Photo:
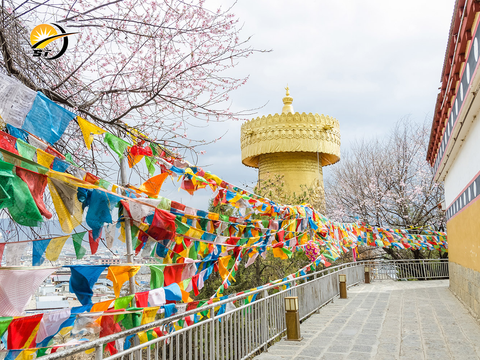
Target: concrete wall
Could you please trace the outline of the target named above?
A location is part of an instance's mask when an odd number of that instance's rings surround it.
[[[462,301],[467,305],[476,316],[480,318],[480,189],[472,187],[477,184],[480,168],[480,121],[475,117],[469,128],[464,141],[459,141],[454,145],[460,147],[445,177],[445,201],[449,210],[447,214],[447,228],[450,268],[450,290]]]
[[[450,290],[463,302],[468,306],[473,314],[478,318],[480,318],[480,273],[469,268],[457,264],[453,262],[449,262]]]

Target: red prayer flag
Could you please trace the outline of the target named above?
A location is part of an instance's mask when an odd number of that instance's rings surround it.
[[[94,184],[96,184],[99,180],[100,178],[92,174],[87,172],[84,180],[89,183]]]
[[[161,209],[155,209],[155,212],[152,223],[147,233],[153,238],[158,241],[167,240],[173,240],[174,238],[176,229],[175,224],[175,215],[171,214],[171,213]]]
[[[192,276],[192,285],[195,297],[199,295],[198,282],[199,274]]]
[[[147,291],[139,293],[135,293],[136,305],[138,307],[148,307],[148,296],[149,292]]]
[[[0,243],[0,267],[1,265],[2,259],[5,247],[6,244],[4,243]]]
[[[41,214],[48,219],[52,219],[52,213],[48,211],[44,203],[43,198],[44,193],[47,183],[47,176],[20,167],[16,167],[16,174],[26,183],[35,202]]]
[[[0,148],[4,149],[10,152],[18,155],[19,154],[15,147],[16,142],[16,138],[2,131],[0,131]]]
[[[164,286],[167,286],[173,283],[180,283],[182,280],[182,274],[185,264],[181,264],[183,265],[167,266],[165,267],[164,272]]]
[[[48,146],[44,151],[62,160],[65,160],[65,156],[50,146]]]
[[[172,201],[171,204],[171,208],[176,209],[182,211],[184,211],[186,206],[182,204],[175,201]]]
[[[101,330],[99,336],[100,337],[104,337],[121,331],[121,328],[119,324],[115,322],[114,316],[107,316],[103,315],[101,319]],[[112,355],[116,354],[118,352],[116,348],[115,347],[115,343],[114,341],[107,344],[106,348],[110,353]]]
[[[103,228],[101,228],[98,236],[97,239],[93,239],[93,230],[89,230],[88,232],[89,236],[89,242],[92,256],[93,255],[97,252],[97,251]]]
[[[24,317],[14,318],[8,327],[8,334],[7,345],[8,349],[21,349],[27,345],[26,343],[29,339],[35,329],[40,322],[44,314],[39,314],[31,316]],[[32,341],[29,347],[33,344],[34,345],[36,341]]]
[[[147,146],[143,148],[140,146],[135,145],[130,148],[130,153],[134,156],[142,155],[147,156],[151,156],[153,155],[152,150],[149,146]]]

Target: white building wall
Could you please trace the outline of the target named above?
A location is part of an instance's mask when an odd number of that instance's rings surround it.
[[[445,178],[445,202],[448,207],[477,174],[480,170],[480,119],[476,118],[471,125],[467,135],[451,167],[448,171]]]

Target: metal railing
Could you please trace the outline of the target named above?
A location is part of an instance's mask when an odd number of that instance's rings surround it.
[[[377,261],[372,263],[372,270],[371,275],[373,280],[424,280],[449,279],[448,259],[413,259],[411,260],[399,260]]]
[[[76,347],[63,350],[43,357],[44,360],[65,359],[86,359],[85,351],[95,349],[95,353],[90,356],[98,360],[107,359],[144,360],[142,359],[215,360],[244,359],[263,349],[286,330],[284,306],[284,297],[289,296],[298,296],[300,319],[304,319],[330,301],[339,294],[339,273],[347,274],[347,287],[364,281],[364,268],[369,265],[373,280],[394,279],[433,279],[448,278],[448,262],[439,260],[431,261],[411,261],[384,261],[347,263],[261,288],[241,295],[236,295],[224,300],[131,329],[98,339]],[[174,322],[199,313],[208,314],[202,320],[180,330],[169,332]],[[130,336],[156,328],[165,333],[165,335],[140,344],[137,336]],[[123,349],[125,341],[134,341],[129,348],[104,358],[104,345],[114,341],[119,349]],[[220,306],[229,304],[221,315],[215,314]],[[244,301],[252,295],[258,297],[254,302]]]

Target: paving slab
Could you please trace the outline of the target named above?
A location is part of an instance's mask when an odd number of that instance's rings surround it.
[[[449,280],[436,281],[378,281],[371,284],[361,284],[348,289],[348,299],[337,298],[302,323],[301,329],[304,339],[299,342],[289,342],[283,339],[272,346],[265,352],[255,358],[256,360],[283,359],[307,360],[364,359],[388,360],[425,359],[480,359],[480,323],[473,318],[465,307],[448,289]]]

